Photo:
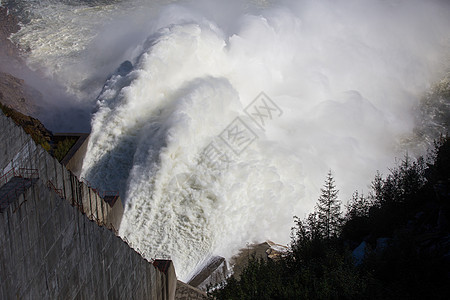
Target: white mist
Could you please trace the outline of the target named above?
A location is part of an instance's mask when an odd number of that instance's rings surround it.
[[[86,59],[75,55],[82,66],[74,67],[76,76],[98,77],[106,71],[93,70],[88,64],[101,54],[93,49],[108,49],[116,45],[121,50],[105,53],[105,67],[129,59],[134,67],[131,73],[112,76],[98,99],[98,109],[93,118],[90,143],[83,167],[83,176],[103,190],[119,189],[127,205],[119,233],[148,258],[168,255],[174,260],[177,274],[186,281],[211,254],[229,257],[248,242],[270,239],[280,243],[288,243],[293,214],[302,217],[312,210],[328,170],[332,168],[344,204],[355,189],[366,190],[377,169],[383,171],[393,164],[395,157],[403,156],[402,140],[411,136],[414,128],[413,112],[422,94],[441,74],[449,44],[449,10],[437,1],[291,1],[258,4],[233,1],[232,7],[211,1],[159,7],[157,16],[152,5],[153,17],[146,18],[146,13],[130,16],[123,14],[103,27],[99,35],[89,35],[84,51]],[[219,135],[238,116],[259,137],[238,156],[221,144],[231,159],[229,166],[204,164],[201,154],[211,141],[221,143]],[[243,111],[262,90],[284,111],[281,116],[268,122],[264,132]],[[66,79],[70,64],[65,62],[52,70]],[[133,20],[126,34],[113,35],[128,17]],[[66,80],[71,89],[81,89],[80,78],[74,81]],[[33,62],[43,63],[46,54],[36,52]],[[20,38],[24,41],[29,37],[24,30]]]

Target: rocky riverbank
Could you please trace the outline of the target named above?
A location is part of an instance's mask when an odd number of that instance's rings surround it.
[[[0,70],[0,102],[4,105],[14,109],[24,114],[34,116],[37,114],[39,108],[37,104],[42,97],[40,92],[26,84],[24,80],[16,77],[8,73],[2,72]]]
[[[18,18],[8,12],[6,8],[0,6],[0,102],[4,105],[26,115],[36,116],[38,109],[37,103],[41,102],[42,96],[40,92],[30,86],[22,79],[18,77],[16,73],[20,73],[24,71],[29,71],[20,55],[20,51],[9,39],[10,35],[17,32],[20,28],[19,22]]]
[[[27,133],[31,135],[36,142],[44,147],[46,150],[50,150],[52,134],[38,119],[31,117],[36,115],[39,108],[37,104],[43,97],[37,90],[26,84],[24,80],[9,73],[9,70],[27,69],[23,61],[20,57],[19,51],[15,45],[9,40],[9,36],[20,29],[18,18],[13,15],[8,13],[6,8],[0,6],[0,108],[6,116],[11,117],[16,124],[22,126]]]
[[[4,71],[5,67],[9,67],[15,64],[22,62],[17,47],[11,42],[9,38],[12,33],[16,33],[20,28],[19,22],[18,18],[11,14],[8,14],[8,10],[4,7],[0,7],[0,71]]]
[[[188,281],[189,285],[205,292],[210,288],[224,282],[232,273],[235,278],[239,279],[243,271],[248,264],[250,259],[253,258],[266,260],[270,259],[273,260],[277,260],[288,251],[288,247],[268,241],[258,244],[250,244],[243,248],[234,256],[228,261],[224,258],[219,256],[212,257],[200,271]]]

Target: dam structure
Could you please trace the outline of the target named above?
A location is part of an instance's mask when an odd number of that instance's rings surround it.
[[[169,299],[182,298],[176,297],[177,281],[173,263],[169,260],[146,260],[117,235],[123,211],[121,198],[106,202],[99,191],[81,181],[41,147],[19,126],[0,111],[0,137],[2,141],[0,152],[0,279],[2,283],[0,287],[0,299]],[[183,283],[182,288],[185,298],[199,299],[204,297]]]

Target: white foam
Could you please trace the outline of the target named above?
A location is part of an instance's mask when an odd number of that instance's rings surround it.
[[[430,46],[417,50],[418,39],[408,26],[422,24],[424,19],[416,19],[407,25],[392,19],[365,19],[353,11],[333,12],[323,6],[308,2],[307,6],[293,11],[286,8],[266,10],[263,15],[245,15],[238,18],[241,26],[237,33],[228,37],[212,23],[203,19],[171,25],[160,30],[158,39],[147,47],[132,74],[132,83],[113,99],[101,99],[101,108],[94,118],[92,137],[84,167],[84,174],[101,185],[108,186],[115,180],[120,183],[127,202],[120,234],[125,236],[146,255],[152,257],[167,253],[174,259],[178,275],[184,279],[212,253],[227,256],[246,242],[271,239],[287,244],[293,214],[302,216],[312,208],[324,176],[329,168],[334,169],[342,197],[348,197],[354,188],[365,188],[376,170],[390,165],[398,150],[399,140],[413,130],[413,124],[410,112],[429,80],[431,71],[437,68],[435,57],[438,53]],[[228,169],[209,169],[197,160],[208,143],[214,140],[236,116],[242,116],[260,138],[238,156],[233,156],[233,162]],[[264,133],[244,117],[243,110],[260,91],[265,91],[284,111],[283,116],[273,121]],[[379,14],[388,11],[381,3],[372,8]],[[393,17],[403,18],[401,8],[394,8]],[[389,32],[381,32],[379,26],[395,25]],[[114,179],[103,177],[112,171]]]
[[[133,41],[134,48],[123,48],[126,55],[112,56],[133,61],[134,69],[130,74],[111,78],[99,99],[99,108],[92,121],[92,134],[83,167],[83,175],[100,188],[107,190],[119,189],[122,197],[127,202],[120,232],[148,258],[170,254],[180,278],[185,280],[212,254],[229,257],[247,242],[259,242],[269,239],[281,244],[288,243],[293,214],[303,218],[313,207],[328,169],[333,169],[341,198],[345,202],[355,189],[365,189],[377,170],[385,170],[402,151],[401,140],[411,134],[414,127],[412,111],[426,87],[440,75],[442,54],[448,42],[448,12],[434,2],[410,1],[301,1],[266,4],[267,8],[238,13],[241,6],[222,13],[230,18],[215,18],[221,15],[218,4],[170,6],[159,13],[158,18],[143,21],[144,29],[133,37],[151,36],[147,43]],[[238,156],[228,149],[218,136],[238,115],[259,137]],[[263,132],[243,111],[262,90],[284,111],[281,116],[270,121]],[[232,158],[230,165],[205,163],[202,153],[212,141]],[[93,36],[94,44],[103,38]]]

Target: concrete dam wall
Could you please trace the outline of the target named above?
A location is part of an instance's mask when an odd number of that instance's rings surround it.
[[[72,204],[79,207],[90,219],[97,221],[100,225],[104,225],[114,230],[118,230],[121,220],[123,212],[123,207],[120,200],[115,201],[115,205],[111,207],[102,197],[101,193],[94,188],[89,186],[83,182],[80,182],[74,174],[68,170],[40,146],[36,145],[32,138],[11,120],[1,113],[0,122],[0,138],[2,142],[0,153],[0,164],[1,170],[0,176],[8,176],[8,172],[23,170],[32,170],[38,174],[40,180],[47,186],[52,189],[63,198]]]
[[[173,299],[175,294],[176,276],[172,263],[168,261],[149,262],[128,246],[129,245],[113,233],[120,226],[121,210],[114,207],[122,206],[119,199],[113,207],[106,203],[95,189],[87,186],[39,146],[19,127],[0,112],[0,137],[2,144],[0,151],[0,166],[2,170],[0,184],[0,200],[2,204],[0,218],[0,299]],[[164,264],[164,270],[156,268]]]
[[[127,244],[105,227],[100,227],[44,185],[38,181],[7,208],[0,216],[0,259],[2,263],[0,297],[2,299],[122,299],[168,299],[168,282],[169,278],[131,249]]]

